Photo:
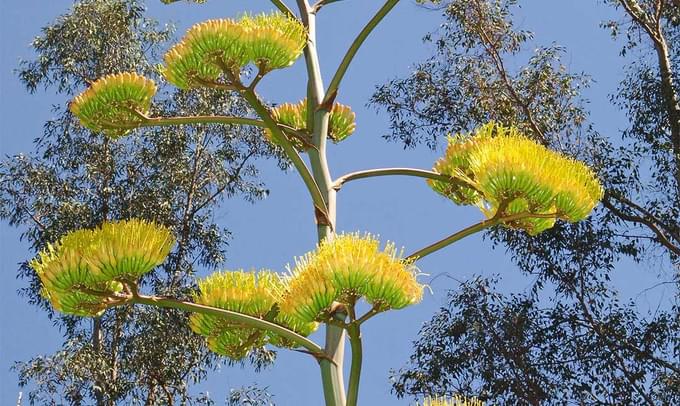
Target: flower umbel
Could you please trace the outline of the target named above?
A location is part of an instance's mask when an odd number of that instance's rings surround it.
[[[238,70],[249,61],[246,54],[245,31],[240,23],[231,19],[214,19],[197,24],[190,28],[181,41],[170,49],[164,56],[165,66],[162,73],[169,82],[182,89],[186,89],[200,85],[201,81],[215,81],[222,73],[221,64]]]
[[[137,74],[128,72],[105,76],[94,82],[89,88],[73,99],[70,105],[70,109],[75,116],[79,118],[82,124],[89,129],[96,132],[103,132],[113,138],[122,136],[138,125],[142,120],[138,113],[147,114],[151,104],[151,100],[156,92],[156,86],[153,81]]]
[[[194,296],[195,303],[246,314],[278,324],[305,336],[316,330],[316,323],[302,323],[281,311],[278,305],[286,288],[285,283],[276,273],[266,270],[246,272],[240,270],[215,273],[199,281],[199,292]],[[217,316],[195,313],[190,316],[190,326],[194,332],[207,337],[208,347],[214,352],[235,359],[243,358],[254,348],[270,344],[287,348],[292,345],[274,333],[243,326]]]
[[[103,224],[100,228],[79,230],[68,233],[56,243],[47,246],[30,264],[41,280],[43,287],[43,294],[52,304],[55,309],[64,313],[85,316],[94,316],[100,314],[112,303],[112,297],[123,290],[123,283],[136,283],[141,276],[163,262],[173,244],[173,239],[169,231],[164,227],[140,220],[131,220]]]
[[[246,15],[240,21],[246,32],[246,47],[249,61],[257,65],[263,74],[271,70],[284,68],[292,65],[301,54],[306,44],[307,34],[305,27],[297,20],[278,12],[267,14],[260,14],[253,16]]]
[[[227,83],[239,79],[242,67],[254,62],[262,74],[291,65],[301,54],[306,42],[306,32],[304,26],[298,21],[275,11],[270,14],[262,14],[254,16],[247,15],[238,20],[228,19],[214,19],[197,24],[190,28],[180,42],[171,48],[164,57],[165,65],[162,69],[162,73],[169,82],[182,89],[197,87],[208,86],[215,82],[225,73],[232,76],[227,78]]]
[[[506,226],[522,229],[533,235],[553,226],[555,219],[575,222],[586,218],[602,197],[603,189],[593,172],[584,164],[545,147],[526,137],[513,128],[491,123],[481,127],[471,135],[450,137],[446,155],[435,163],[434,170],[457,179],[461,183],[428,180],[429,185],[436,191],[459,204],[478,205],[487,217],[528,214],[529,216],[505,223]]]
[[[287,293],[281,306],[282,311],[288,314],[293,314],[301,320],[309,322],[323,320],[328,314],[334,301],[352,306],[361,296],[378,310],[399,309],[420,301],[422,297],[423,286],[416,281],[416,271],[412,263],[403,260],[398,256],[394,244],[388,244],[382,252],[379,241],[370,235],[347,234],[338,236],[331,241],[321,243],[317,250],[297,259],[295,268],[291,271]]]
[[[455,394],[452,398],[430,397],[424,398],[423,406],[484,406],[484,402],[481,401],[475,398],[466,398]]]

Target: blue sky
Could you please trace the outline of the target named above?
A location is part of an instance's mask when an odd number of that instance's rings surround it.
[[[387,117],[364,107],[375,86],[408,73],[411,65],[432,53],[421,41],[422,36],[442,23],[439,13],[418,8],[412,1],[402,1],[369,39],[346,76],[338,101],[352,106],[357,113],[358,130],[349,140],[330,148],[329,157],[333,177],[355,170],[387,166],[431,167],[438,154],[423,149],[404,151],[399,144],[386,143],[380,136],[387,131]],[[456,207],[433,193],[420,179],[397,177],[357,181],[344,186],[338,197],[338,229],[348,231],[369,231],[412,251],[480,219],[481,215],[474,209]],[[272,162],[261,161],[262,177],[272,192],[268,198],[253,205],[235,200],[225,202],[217,219],[235,234],[228,250],[225,268],[268,268],[283,271],[285,264],[314,247],[316,233],[305,188],[294,172],[281,173]],[[607,100],[622,76],[623,61],[618,55],[619,48],[597,24],[614,16],[614,11],[593,0],[567,1],[528,1],[517,13],[518,26],[535,32],[538,44],[558,43],[568,48],[564,61],[572,72],[586,71],[596,81],[586,93],[597,129],[617,140],[626,123],[624,117]],[[69,8],[72,2],[63,0],[2,0],[3,11],[0,15],[0,152],[3,156],[32,151],[31,141],[41,133],[42,124],[51,117],[51,104],[66,102],[51,93],[26,94],[13,72],[20,58],[31,59],[30,41],[42,27]],[[15,373],[8,371],[13,362],[59,349],[61,336],[42,312],[28,305],[16,292],[24,283],[15,278],[18,263],[32,256],[25,242],[19,241],[19,230],[2,223],[0,227],[0,308],[0,404],[15,404],[19,391]],[[439,277],[430,284],[434,293],[417,306],[381,315],[365,325],[364,369],[360,397],[361,404],[409,405],[409,400],[396,400],[390,393],[388,370],[400,367],[408,359],[410,343],[423,323],[443,304],[446,290],[457,286],[453,279]],[[317,405],[322,404],[317,365],[307,356],[281,351],[276,365],[257,375],[249,369],[223,368],[197,389],[209,392],[219,405],[231,388],[256,382],[269,387],[279,405]],[[518,273],[501,247],[494,250],[477,235],[419,262],[420,269],[431,277],[444,273],[461,280],[476,274],[502,274],[504,291],[522,291],[531,283]],[[324,78],[328,81],[349,43],[381,3],[377,1],[346,0],[326,7],[319,16],[319,47]],[[267,1],[212,1],[202,5],[180,3],[164,7],[159,1],[149,1],[149,15],[163,22],[176,21],[180,34],[193,23],[211,18],[236,15],[240,12],[272,9]],[[300,61],[290,69],[269,74],[259,89],[264,97],[275,102],[296,101],[304,96],[304,67]],[[623,263],[615,274],[615,282],[625,298],[632,297],[656,280],[652,271]],[[642,296],[637,299],[655,305],[659,298]],[[524,62],[520,60],[510,63],[511,68]]]

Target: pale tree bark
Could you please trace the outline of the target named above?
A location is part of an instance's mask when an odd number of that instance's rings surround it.
[[[669,123],[672,151],[675,161],[676,199],[680,199],[680,98],[678,94],[674,76],[674,68],[671,61],[668,43],[663,30],[662,18],[666,7],[680,7],[680,0],[674,0],[672,5],[666,0],[655,0],[653,12],[645,11],[636,0],[619,0],[619,2],[633,22],[648,36],[656,52],[659,73],[661,80],[661,88],[664,104]]]

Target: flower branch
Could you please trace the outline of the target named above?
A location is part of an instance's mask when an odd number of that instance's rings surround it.
[[[418,260],[428,255],[471,235],[491,227],[508,222],[529,218],[557,218],[559,213],[539,214],[527,212],[523,212],[505,216],[497,215],[492,218],[483,221],[470,226],[451,235],[439,241],[425,247],[407,256],[405,260]],[[500,209],[498,213],[503,212]]]
[[[459,184],[475,189],[474,185],[462,179],[432,171],[413,168],[381,168],[377,169],[373,169],[358,171],[346,174],[336,179],[333,183],[332,187],[338,192],[344,184],[350,181],[355,180],[374,177],[400,175],[418,177],[452,183]]]
[[[342,60],[327,89],[325,98],[321,106],[331,106],[339,88],[341,82],[355,56],[362,45],[369,35],[398,2],[400,0],[387,0],[361,31],[350,46]]]

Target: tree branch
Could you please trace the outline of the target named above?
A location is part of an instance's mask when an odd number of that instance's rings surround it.
[[[192,216],[196,214],[208,204],[221,194],[222,194],[227,187],[230,186],[233,181],[238,179],[242,170],[249,159],[254,155],[256,151],[250,151],[246,156],[241,163],[237,168],[234,175],[230,177],[229,181],[225,183],[222,187],[218,188],[211,196],[201,203],[195,206],[191,214]]]
[[[495,43],[490,38],[483,27],[483,13],[479,6],[479,3],[475,0],[475,3],[478,16],[478,22],[476,28],[480,38],[482,46],[492,60],[497,71],[510,96],[521,109],[535,134],[543,144],[547,144],[546,136],[539,126],[534,118],[533,113],[526,102],[519,95],[510,80],[502,58]]]
[[[674,71],[669,52],[669,48],[661,26],[660,19],[662,11],[662,6],[661,2],[657,3],[657,17],[655,19],[645,13],[634,0],[619,0],[619,2],[631,18],[648,36],[652,42],[657,54],[657,60],[661,82],[661,90],[670,127],[672,149],[675,160],[675,176],[678,198],[680,201],[680,96],[676,91],[676,86],[674,82]]]
[[[610,195],[606,194],[602,201],[603,206],[604,206],[614,214],[625,221],[637,223],[645,226],[655,233],[658,242],[670,250],[676,255],[680,256],[680,247],[673,244],[665,234],[659,228],[656,223],[648,218],[628,214],[617,208],[609,199]],[[677,240],[677,236],[674,236]]]

